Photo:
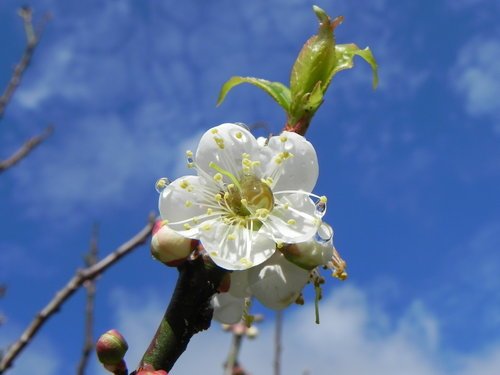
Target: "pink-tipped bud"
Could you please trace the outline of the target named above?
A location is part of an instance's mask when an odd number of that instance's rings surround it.
[[[104,365],[114,365],[119,364],[122,360],[125,354],[128,349],[128,345],[126,341],[122,335],[116,330],[112,329],[103,334],[99,339],[96,344],[96,353],[100,362]]]
[[[157,222],[153,231],[153,235],[151,243],[151,253],[154,258],[163,263],[170,266],[176,266],[183,262],[191,253],[199,241],[187,238],[180,235],[175,232],[166,225],[159,224]]]

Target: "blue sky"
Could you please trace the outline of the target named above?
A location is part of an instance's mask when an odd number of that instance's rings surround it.
[[[491,375],[500,372],[500,254],[500,104],[500,28],[497,22],[500,4],[490,0],[398,1],[394,0],[324,1],[289,0],[219,1],[69,1],[37,0],[36,15],[49,11],[53,14],[34,59],[0,125],[0,158],[8,156],[25,140],[53,122],[56,132],[27,159],[0,177],[0,281],[8,284],[8,293],[0,302],[0,310],[9,320],[0,329],[0,346],[12,341],[82,263],[94,221],[100,223],[100,254],[107,254],[141,228],[158,203],[154,183],[160,177],[176,178],[187,172],[183,167],[184,150],[194,147],[203,130],[223,122],[266,123],[274,133],[285,123],[280,107],[254,87],[237,87],[219,108],[214,107],[219,88],[231,75],[249,75],[287,83],[291,66],[303,42],[317,30],[312,4],[322,6],[331,15],[345,15],[345,22],[337,30],[337,42],[371,46],[380,66],[380,89],[372,91],[369,66],[357,60],[355,69],[337,75],[307,135],[317,150],[321,174],[315,192],[329,196],[327,220],[335,228],[337,246],[348,263],[350,279],[342,284],[330,279],[322,309],[322,325],[315,326],[311,303],[287,311],[284,351],[285,369],[297,374],[308,368],[314,374],[333,372],[352,375],[369,373],[402,374]],[[175,273],[152,261],[145,246],[109,271],[98,283],[96,334],[113,327],[122,328],[129,340],[131,368],[154,330],[175,280]],[[24,375],[36,363],[40,375],[74,371],[81,349],[84,295],[79,293],[46,325],[31,347],[18,360],[12,375]],[[7,0],[0,4],[0,87],[4,87],[25,45],[22,23],[15,11],[26,2]],[[195,339],[173,374],[191,374],[194,357],[201,356],[217,374],[231,339],[216,327]],[[272,313],[268,311],[260,339],[243,347],[243,361],[253,374],[271,374]]]

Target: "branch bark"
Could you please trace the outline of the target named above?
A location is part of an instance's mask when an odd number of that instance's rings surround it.
[[[141,245],[145,243],[150,236],[154,223],[154,216],[151,215],[149,223],[134,236],[103,259],[94,265],[81,270],[77,270],[75,275],[70,279],[64,288],[57,292],[55,296],[36,316],[23,333],[20,338],[9,347],[0,362],[0,374],[3,374],[7,369],[11,367],[16,358],[29,343],[44,324],[52,315],[58,311],[63,303],[70,297],[88,280],[92,280],[104,272],[123,257]]]
[[[0,162],[0,174],[9,168],[12,167],[19,162],[29,154],[41,143],[53,133],[53,126],[48,126],[40,135],[33,137],[29,139],[11,156],[7,159]]]
[[[33,27],[32,18],[32,9],[28,7],[23,7],[19,10],[19,14],[23,20],[27,43],[21,59],[16,66],[4,92],[0,98],[0,120],[3,116],[6,108],[16,90],[20,84],[23,75],[30,64],[35,50],[40,40],[45,23],[48,19],[47,14],[44,18],[38,30]]]
[[[177,360],[185,350],[192,336],[197,333],[210,327],[213,311],[210,304],[211,298],[215,293],[226,271],[216,266],[212,263],[205,263],[201,255],[192,260],[188,260],[178,267],[179,275],[175,289],[169,305],[156,333],[144,355],[138,367],[137,372],[141,370],[161,370],[170,371]],[[134,371],[131,375],[136,374]]]
[[[90,355],[94,347],[93,331],[94,319],[94,307],[96,287],[95,279],[91,279],[84,282],[84,286],[87,293],[85,311],[85,325],[84,334],[85,332],[84,343],[82,353],[77,369],[77,375],[84,375]],[[97,263],[98,259],[98,226],[96,223],[93,228],[89,251],[85,258],[86,267],[91,267]]]

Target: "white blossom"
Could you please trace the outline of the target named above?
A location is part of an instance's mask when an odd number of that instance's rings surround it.
[[[186,176],[176,179],[162,190],[159,201],[160,214],[170,228],[185,237],[199,239],[209,255],[218,266],[230,270],[244,270],[263,263],[274,254],[276,247],[286,243],[297,243],[309,240],[316,234],[326,209],[326,198],[311,193],[318,176],[318,165],[316,153],[312,145],[303,137],[295,133],[284,132],[277,136],[270,137],[267,143],[256,139],[249,131],[240,125],[226,123],[210,129],[201,137],[195,156],[191,151],[187,152],[189,166],[196,169],[197,176]]]

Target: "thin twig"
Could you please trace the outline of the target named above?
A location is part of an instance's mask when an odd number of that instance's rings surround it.
[[[233,333],[232,338],[231,346],[228,355],[227,362],[226,360],[224,375],[233,375],[235,367],[238,365],[238,359],[242,341],[244,335],[240,333]]]
[[[282,335],[283,315],[283,311],[279,309],[276,313],[275,322],[275,346],[274,369],[274,375],[281,375],[281,363],[282,341]]]
[[[80,287],[88,280],[92,280],[107,270],[107,269],[133,250],[146,242],[150,235],[154,224],[154,218],[152,215],[148,224],[133,237],[119,247],[114,251],[93,266],[81,270],[77,270],[76,274],[71,278],[64,288],[57,292],[55,296],[36,316],[23,333],[19,339],[10,346],[0,362],[0,374],[3,374],[8,368],[12,366],[14,360],[32,339],[43,325],[54,313],[58,311],[63,303]]]
[[[93,331],[94,309],[95,294],[96,290],[95,279],[89,279],[83,284],[86,290],[87,294],[85,312],[85,335],[83,349],[81,358],[77,367],[77,375],[84,375],[87,364],[94,346]],[[88,254],[85,257],[85,263],[87,268],[96,264],[98,260],[98,234],[99,228],[97,224],[94,224],[90,246]]]
[[[43,133],[29,139],[11,156],[7,159],[2,161],[0,159],[0,174],[9,168],[13,166],[19,162],[24,158],[41,143],[53,133],[53,126],[48,126]]]
[[[22,17],[27,41],[26,47],[20,60],[16,66],[4,92],[0,98],[0,120],[3,116],[6,108],[16,90],[20,84],[23,75],[31,61],[35,50],[39,42],[46,22],[49,18],[48,14],[45,16],[37,31],[34,29],[32,21],[32,9],[28,7],[22,7],[19,11],[19,15]]]

